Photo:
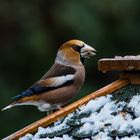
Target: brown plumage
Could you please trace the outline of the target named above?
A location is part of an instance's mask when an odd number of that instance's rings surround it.
[[[38,81],[25,91],[22,93],[14,97],[15,101],[11,104],[3,109],[4,110],[5,110],[14,106],[23,105],[33,105],[37,106],[40,111],[46,111],[58,108],[64,105],[77,94],[81,87],[84,82],[85,76],[85,69],[83,63],[85,58],[89,58],[91,56],[95,55],[95,49],[89,46],[82,41],[78,40],[71,40],[61,45],[58,51],[54,64],[46,74]]]

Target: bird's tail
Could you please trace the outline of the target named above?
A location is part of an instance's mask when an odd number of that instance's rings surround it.
[[[15,106],[16,106],[16,102],[13,102],[13,103],[7,106],[0,110],[3,111],[9,109]]]

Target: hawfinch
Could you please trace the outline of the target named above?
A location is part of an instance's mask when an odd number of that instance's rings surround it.
[[[41,111],[47,111],[60,108],[60,107],[64,105],[77,94],[81,87],[83,83],[85,78],[85,74],[84,61],[85,59],[95,55],[96,50],[83,42],[84,41],[76,40],[71,40],[61,45],[57,53],[56,59],[54,64],[46,74],[38,81],[26,90],[20,94],[12,98],[15,100],[15,101],[3,109],[1,110],[5,110],[11,108],[15,106],[24,105],[32,105],[37,106],[37,108]]]

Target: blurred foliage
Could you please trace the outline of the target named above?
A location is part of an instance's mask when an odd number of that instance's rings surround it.
[[[87,75],[85,83],[78,98],[84,96],[88,93],[109,83],[117,78],[116,73],[111,73],[103,74],[97,70],[97,60],[104,57],[113,57],[116,55],[136,55],[140,53],[140,17],[139,19],[140,11],[140,0],[116,0],[118,1],[106,0],[102,1],[98,0],[76,0],[67,1],[61,0],[10,0],[1,0],[0,3],[0,63],[0,93],[1,91],[0,108],[4,107],[9,102],[11,97],[21,92],[41,77],[49,68],[53,62],[59,45],[73,38],[79,39],[84,41],[97,49],[97,56],[87,61],[86,64]],[[46,115],[46,113],[41,113],[33,107],[28,106],[26,107],[15,108],[1,113],[0,117],[0,135],[3,137],[37,120]]]

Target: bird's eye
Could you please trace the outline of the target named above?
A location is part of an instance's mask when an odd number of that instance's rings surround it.
[[[72,48],[76,51],[80,53],[81,47],[77,46],[73,46]]]

